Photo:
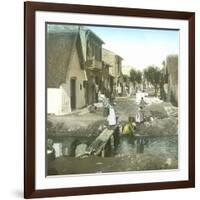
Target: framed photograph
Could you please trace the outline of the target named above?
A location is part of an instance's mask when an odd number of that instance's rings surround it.
[[[25,59],[25,95],[24,162],[24,197],[29,198],[63,196],[151,190],[195,187],[195,181],[195,18],[195,13],[189,12],[182,12],[111,7],[32,2],[24,2]]]

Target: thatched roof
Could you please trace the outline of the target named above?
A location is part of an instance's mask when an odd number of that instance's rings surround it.
[[[63,83],[66,81],[66,76],[72,54],[73,54],[75,49],[76,47],[78,51],[80,64],[83,70],[83,67],[84,63],[83,58],[79,34],[78,32],[66,32],[60,33],[56,32],[55,32],[48,33],[47,40],[47,87],[56,88],[57,88]]]

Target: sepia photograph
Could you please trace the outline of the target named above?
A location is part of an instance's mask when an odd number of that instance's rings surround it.
[[[179,29],[171,29],[113,26],[107,26],[84,24],[71,24],[46,22],[45,44],[46,90],[46,176],[107,173],[149,171],[161,170],[166,171],[179,169],[179,127],[179,84]]]

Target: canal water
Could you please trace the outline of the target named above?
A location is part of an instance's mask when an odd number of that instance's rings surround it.
[[[77,158],[72,154],[71,156],[67,155],[63,155],[63,147],[61,150],[60,156],[55,158],[55,160],[48,162],[48,175],[75,174],[101,173],[114,172],[134,171],[147,170],[173,169],[178,169],[178,135],[170,135],[168,136],[146,137],[138,146],[137,140],[133,140],[128,142],[125,140],[120,140],[120,143],[115,151],[111,153],[108,157],[93,156],[89,156],[84,158]],[[55,143],[62,142],[61,144],[66,148],[66,143],[63,141],[74,141],[73,137],[68,138],[54,138]],[[77,138],[74,140],[89,145],[95,139],[91,137],[89,138]]]
[[[142,141],[137,141],[141,139],[133,139],[132,141],[122,140],[118,148],[118,153],[130,154],[133,153],[145,153],[158,154],[170,155],[176,158],[178,158],[178,136],[176,135],[167,135],[163,136],[141,137],[138,138],[142,138]]]

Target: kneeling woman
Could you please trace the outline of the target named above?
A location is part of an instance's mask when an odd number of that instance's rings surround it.
[[[128,120],[128,122],[124,124],[124,126],[122,128],[122,138],[121,138],[122,140],[127,142],[128,143],[134,143],[134,138],[136,127],[135,119],[133,117],[129,117]]]

